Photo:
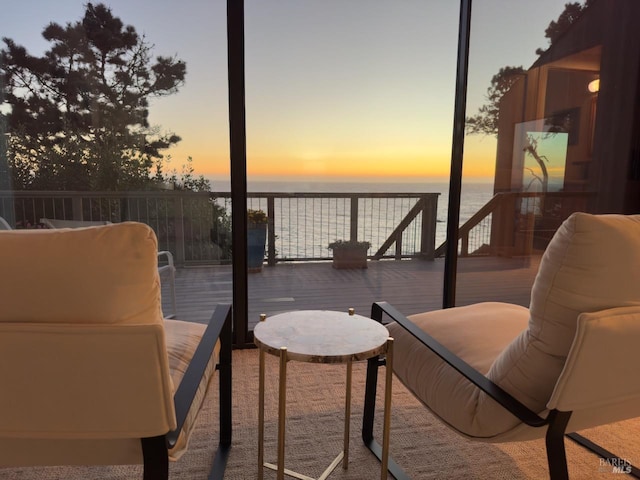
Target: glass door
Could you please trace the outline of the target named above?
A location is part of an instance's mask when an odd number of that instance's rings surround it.
[[[468,209],[473,215],[469,221],[461,218],[456,305],[495,300],[528,306],[530,289],[542,254],[557,228],[572,212],[611,213],[633,213],[638,211],[638,111],[636,103],[639,81],[637,62],[640,47],[630,37],[640,13],[638,2],[623,0],[570,3],[548,0],[544,2],[477,1],[473,4],[464,163],[462,212]]]
[[[248,201],[249,217],[259,218],[258,209],[266,215],[266,225],[248,224],[248,263],[255,248],[257,263],[248,265],[248,325],[251,330],[262,313],[269,315],[291,310],[321,309],[346,311],[350,307],[367,316],[374,301],[387,300],[409,314],[441,307],[442,299],[442,249],[445,233],[459,7],[452,2],[280,1],[247,1],[245,5],[246,33],[246,124]],[[254,246],[252,236],[256,234],[260,243]]]

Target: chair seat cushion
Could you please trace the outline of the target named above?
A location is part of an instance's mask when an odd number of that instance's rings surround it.
[[[387,326],[394,341],[394,354],[393,369],[399,379],[435,414],[456,431],[469,437],[490,437],[515,426],[519,421],[484,394],[398,324],[392,323]],[[486,302],[468,306],[459,307],[413,315],[409,319],[456,355],[484,374],[488,373],[495,360],[506,347],[526,329],[529,319],[529,310],[517,305],[495,302]]]
[[[171,376],[174,386],[178,387],[192,358],[205,330],[206,325],[178,320],[165,319],[165,329],[167,349]],[[205,373],[199,385],[196,396],[190,409],[182,431],[175,446],[169,451],[171,460],[177,460],[186,450],[188,446],[188,441],[193,429],[199,411],[204,400],[209,383],[215,371],[220,349],[220,342],[218,341]]]

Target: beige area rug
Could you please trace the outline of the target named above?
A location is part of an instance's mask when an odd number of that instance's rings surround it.
[[[431,415],[397,380],[393,386],[393,400],[391,446],[392,457],[403,466],[412,479],[546,479],[548,474],[543,440],[499,445],[471,442],[450,431]],[[341,450],[343,437],[345,365],[322,365],[290,362],[289,367],[288,386],[286,467],[316,478]],[[231,480],[257,479],[258,375],[258,352],[254,350],[240,350],[233,353],[233,385],[234,425],[233,446],[225,478]],[[191,441],[189,450],[180,461],[171,464],[171,479],[206,479],[212,460],[211,456],[217,443],[217,388],[212,384],[208,398]],[[328,479],[366,480],[380,478],[380,465],[363,445],[360,436],[366,363],[356,363],[353,369],[353,389],[349,468],[344,471],[340,465]],[[137,466],[118,466],[114,467],[59,467],[0,469],[0,478],[9,480],[94,479],[116,480],[141,479],[141,468]],[[640,464],[640,420],[633,420],[582,432],[586,436],[635,464]],[[265,447],[265,460],[275,462],[277,427],[277,359],[267,355],[267,373]],[[611,469],[600,465],[599,457],[566,440],[570,479],[615,479]],[[378,389],[377,437],[381,432],[383,377]],[[275,472],[266,469],[264,479],[275,479]]]

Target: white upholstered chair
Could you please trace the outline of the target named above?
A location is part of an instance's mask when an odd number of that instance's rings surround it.
[[[0,232],[0,353],[0,467],[46,465],[144,464],[144,480],[168,479],[168,460],[179,458],[188,446],[188,440],[211,378],[218,377],[220,391],[220,439],[212,478],[222,478],[231,440],[231,306],[219,304],[207,325],[163,318],[157,259],[157,240],[152,228],[140,223],[127,222],[90,228],[50,230],[17,230]]]
[[[2,217],[0,217],[0,230],[11,230],[11,227],[7,221]]]
[[[387,303],[373,304],[372,318],[381,321],[386,314],[394,321],[387,326],[395,340],[393,368],[396,375],[431,412],[454,431],[470,439],[487,442],[507,442],[545,437],[550,476],[554,480],[568,478],[564,444],[565,433],[640,416],[640,248],[640,216],[575,214],[561,225],[545,251],[532,290],[529,308],[501,303],[484,303],[418,314],[407,318]],[[372,431],[378,361],[373,360],[369,363],[363,439],[375,452],[376,446]],[[586,446],[590,441],[572,432],[570,437]],[[397,465],[393,464],[395,478],[407,478]],[[592,444],[601,456],[614,455]]]
[[[159,264],[158,269],[161,277],[166,274],[169,276],[169,283],[171,306],[172,307],[171,314],[165,316],[168,318],[174,318],[177,314],[177,303],[175,285],[175,274],[176,270],[173,255],[171,252],[163,250],[157,252]],[[48,228],[54,229],[65,228],[81,228],[91,226],[97,226],[110,224],[113,222],[104,221],[66,220],[62,219],[41,218],[40,222]]]

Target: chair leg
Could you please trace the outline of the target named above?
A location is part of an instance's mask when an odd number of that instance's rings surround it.
[[[214,458],[213,465],[208,477],[208,480],[219,480],[223,479],[230,451],[230,445],[226,445],[220,444],[217,449],[216,454]]]
[[[219,403],[220,407],[219,418],[220,438],[218,448],[214,459],[212,468],[209,474],[208,480],[219,480],[223,479],[227,463],[231,448],[232,436],[232,336],[231,313],[230,313],[223,326],[220,336],[221,346],[218,369],[219,381]]]
[[[565,430],[572,412],[563,412],[554,410],[549,413],[550,422],[547,430],[546,439],[546,445],[550,480],[568,480],[568,473],[564,441]]]
[[[382,446],[374,439],[373,432],[375,413],[376,394],[379,366],[384,363],[377,356],[368,360],[366,379],[363,417],[362,436],[363,441],[366,447],[381,461],[382,457]],[[396,480],[410,480],[410,478],[390,456],[388,459],[388,470]]]
[[[378,373],[378,365],[379,359],[376,357],[368,360],[366,377],[365,394],[363,416],[362,436],[363,440],[367,445],[373,438],[373,427],[375,414],[376,392]]]
[[[168,450],[166,440],[164,435],[160,436],[143,438],[141,440],[143,456],[143,480],[168,480],[169,470],[168,461]]]
[[[581,435],[574,432],[565,435],[579,445],[597,455],[602,460],[606,460],[613,463],[613,465],[618,465],[620,469],[626,471],[624,472],[640,480],[640,469],[627,461],[626,459],[622,459],[610,451]]]
[[[380,359],[377,355],[376,357],[368,359],[366,379],[365,396],[363,415],[363,420],[362,437],[365,444],[371,449],[369,445],[373,440],[373,428],[375,413],[375,408],[378,374]],[[371,312],[371,319],[381,323],[383,314],[382,310],[374,303]]]
[[[219,386],[220,408],[220,440],[221,444],[230,445],[232,434],[232,337],[231,314],[230,314],[224,325],[220,335],[221,345],[219,364]]]

